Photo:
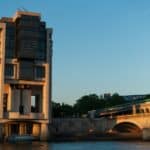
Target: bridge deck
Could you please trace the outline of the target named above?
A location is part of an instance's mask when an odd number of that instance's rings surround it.
[[[138,106],[142,104],[150,104],[150,99],[145,99],[147,100],[135,101],[128,103],[120,105],[115,105],[117,106],[102,109],[96,110],[96,116],[99,117],[105,117],[114,115],[118,116],[116,115],[125,115],[125,114],[129,115],[133,113],[133,106]]]

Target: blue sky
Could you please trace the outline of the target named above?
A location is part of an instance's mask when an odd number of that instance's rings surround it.
[[[42,19],[46,21],[48,27],[52,27],[54,31],[53,38],[54,42],[53,53],[53,100],[59,102],[74,103],[80,97],[86,94],[95,93],[99,95],[105,93],[112,93],[117,92],[122,95],[131,94],[139,94],[150,93],[150,0],[0,0],[0,17],[5,16],[12,16],[16,10],[24,8],[30,11],[40,12],[42,15]]]

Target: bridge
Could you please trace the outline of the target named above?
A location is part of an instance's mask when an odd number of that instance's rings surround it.
[[[97,110],[96,112],[96,116],[99,118],[105,118],[107,123],[106,128],[106,132],[111,133],[122,135],[138,136],[142,136],[142,138],[146,140],[150,139],[150,99],[147,100],[129,103],[122,105],[118,105],[118,106],[105,109]]]
[[[95,114],[96,114],[96,117],[92,118],[58,118],[53,119],[53,123],[51,128],[51,132],[54,137],[59,137],[57,138],[64,137],[82,137],[86,138],[89,137],[94,136],[97,138],[107,137],[109,136],[113,138],[116,137],[117,139],[124,138],[126,139],[141,138],[145,140],[150,140],[150,100],[143,100],[145,101],[141,101],[129,103],[105,109],[97,110]]]

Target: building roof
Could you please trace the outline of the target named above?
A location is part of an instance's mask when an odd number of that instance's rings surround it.
[[[39,17],[40,20],[41,18],[41,14],[39,13],[34,12],[22,11],[17,11],[14,16],[13,19],[14,20],[15,20],[23,15],[34,16]]]

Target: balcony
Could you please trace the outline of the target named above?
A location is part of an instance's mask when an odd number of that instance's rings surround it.
[[[35,113],[21,114],[18,112],[7,112],[5,113],[4,114],[4,118],[11,119],[22,119],[33,120],[31,119],[36,120],[44,119],[44,114],[42,113]]]

